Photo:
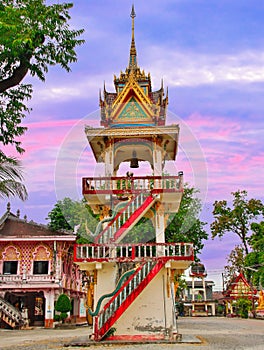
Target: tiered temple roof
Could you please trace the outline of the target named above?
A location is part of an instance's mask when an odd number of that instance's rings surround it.
[[[164,94],[163,81],[161,84],[161,88],[156,91],[152,91],[151,80],[150,74],[145,74],[144,70],[141,70],[137,63],[137,56],[134,32],[134,19],[136,15],[133,6],[131,11],[132,25],[132,35],[128,67],[126,68],[125,73],[121,71],[119,77],[114,76],[114,83],[116,92],[107,92],[104,86],[103,99],[100,92],[99,100],[101,111],[101,125],[105,127],[114,127],[153,126],[161,126],[165,125],[166,115],[166,108],[168,104],[168,91]]]

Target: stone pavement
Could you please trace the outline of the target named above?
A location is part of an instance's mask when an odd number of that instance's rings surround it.
[[[22,330],[8,330],[0,329],[0,349],[6,350],[23,349],[36,349],[40,350],[45,349],[56,349],[63,346],[66,343],[75,342],[85,342],[89,340],[89,336],[92,332],[92,328],[87,326],[83,326],[70,329],[45,329],[40,327]]]
[[[144,342],[132,343],[128,341],[116,342],[103,342],[95,343],[91,341],[89,337],[92,332],[91,327],[85,326],[77,327],[73,329],[49,329],[37,328],[30,330],[0,330],[0,350],[49,350],[53,349],[58,350],[87,350],[87,348],[101,350],[110,347],[115,350],[128,350],[132,349],[157,350],[170,350],[176,347],[191,350],[264,350],[264,321],[253,319],[233,319],[213,317],[179,317],[178,324],[179,331],[182,335],[182,342],[171,344],[168,342],[160,341],[157,343],[148,343]]]
[[[66,329],[55,329],[33,328],[25,330],[8,330],[0,329],[0,350],[35,350],[73,348],[78,349],[76,348],[89,347],[99,349],[102,345],[107,346],[142,344],[142,342],[145,344],[153,344],[153,342],[147,342],[146,340],[134,341],[128,339],[99,342],[90,341],[90,336],[92,332],[92,328],[87,326],[79,326]],[[196,336],[185,334],[180,342],[185,343],[199,343],[201,342]],[[163,340],[159,340],[158,343],[169,344],[174,342]]]

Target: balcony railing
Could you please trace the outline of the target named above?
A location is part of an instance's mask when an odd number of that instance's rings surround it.
[[[92,177],[86,177],[82,179],[83,185],[83,194],[102,194],[111,192],[112,194],[133,193],[139,193],[143,191],[148,191],[153,193],[168,192],[183,192],[183,176],[181,175],[179,176],[157,176],[135,177],[100,177],[96,178]]]
[[[151,244],[108,244],[103,245],[95,244],[76,244],[74,247],[74,262],[91,262],[98,261],[96,262],[111,261],[142,261],[160,259],[162,258],[168,260],[193,260],[193,245],[190,243],[156,243]]]
[[[47,274],[43,275],[21,275],[7,274],[3,274],[5,275],[0,275],[0,283],[12,284],[13,283],[47,283],[54,282],[55,280],[55,276]]]

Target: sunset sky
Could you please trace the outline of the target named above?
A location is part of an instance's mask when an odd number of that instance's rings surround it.
[[[210,223],[212,219],[212,205],[215,200],[231,199],[231,192],[241,189],[247,190],[249,196],[263,200],[264,160],[263,138],[264,134],[264,20],[264,0],[149,0],[143,1],[135,0],[135,36],[139,67],[151,73],[153,90],[159,89],[163,78],[165,87],[169,87],[169,103],[167,124],[179,123],[181,128],[179,152],[175,169],[184,171],[184,180],[200,189],[203,208],[201,219]],[[84,134],[84,125],[99,127],[98,95],[104,84],[109,92],[114,91],[113,76],[127,67],[131,36],[131,0],[73,0],[74,6],[71,12],[73,28],[85,28],[85,44],[78,48],[78,62],[71,66],[73,72],[67,73],[58,67],[50,68],[45,84],[34,78],[27,79],[34,87],[34,98],[28,103],[33,112],[24,120],[29,129],[23,138],[23,145],[26,150],[22,158],[29,198],[25,203],[15,200],[11,200],[12,212],[19,208],[22,214],[39,223],[47,223],[46,217],[57,201],[65,196],[81,198],[81,177],[94,175],[101,171],[96,168]],[[211,279],[216,280],[216,287],[221,287],[221,274],[227,256],[237,243],[235,236],[226,235],[221,242],[217,239],[208,241],[201,256]],[[1,201],[1,214],[5,211],[6,201]],[[61,180],[61,174],[65,174],[65,184]]]

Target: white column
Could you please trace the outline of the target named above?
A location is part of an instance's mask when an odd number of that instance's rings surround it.
[[[207,299],[206,292],[205,278],[203,276],[202,279],[203,283],[204,297],[204,301],[206,302]],[[207,312],[208,310],[207,303],[205,303],[205,311]]]
[[[192,301],[195,301],[195,284],[194,277],[192,277]]]
[[[153,158],[154,172],[154,176],[161,176],[162,174],[162,149],[160,147],[156,146],[153,151]]]
[[[165,243],[165,217],[163,212],[157,212],[155,215],[155,225],[156,239],[156,243]]]
[[[192,279],[192,310],[194,313],[195,309],[195,303],[194,305],[195,299],[195,281],[193,276]]]
[[[54,290],[50,290],[52,291],[44,291],[45,303],[45,328],[51,328],[53,325],[54,306]]]
[[[206,290],[205,279],[203,276],[202,279],[203,283],[204,297],[205,302],[207,299],[206,294]]]
[[[114,147],[110,145],[105,151],[105,176],[113,176],[114,170],[114,155],[113,153]]]

